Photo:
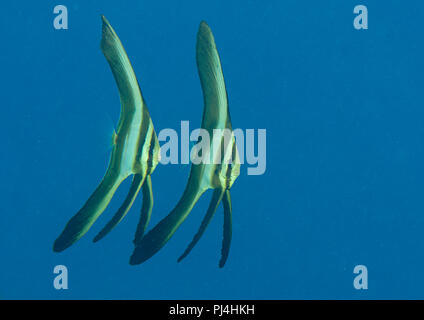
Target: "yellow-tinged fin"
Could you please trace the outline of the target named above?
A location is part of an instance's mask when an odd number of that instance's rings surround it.
[[[115,129],[114,129],[112,133],[110,144],[110,147],[112,147],[116,145],[117,143],[117,137],[118,137],[116,132]]]

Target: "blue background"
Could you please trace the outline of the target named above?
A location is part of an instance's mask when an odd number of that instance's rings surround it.
[[[423,298],[424,274],[424,178],[423,21],[424,3],[420,1],[298,1],[84,1],[2,2],[0,6],[1,120],[3,135],[0,162],[0,298],[15,299],[344,299]],[[183,263],[175,262],[196,231],[208,205],[209,195],[203,198],[168,244],[155,256],[144,264],[135,267],[128,264],[141,203],[141,196],[123,222],[101,242],[93,244],[91,240],[122,202],[129,184],[123,183],[108,209],[82,239],[63,253],[53,253],[52,244],[68,220],[82,205],[97,185],[106,169],[109,157],[108,144],[120,110],[118,92],[110,70],[99,48],[101,33],[100,14],[104,14],[120,36],[135,70],[157,131],[166,128],[180,129],[180,120],[189,120],[192,129],[200,126],[203,104],[195,61],[195,42],[199,21],[206,20],[214,32],[226,80],[233,126],[237,128],[267,128],[267,169],[265,175],[248,177],[246,165],[232,188],[233,208],[233,240],[229,259],[224,269],[217,268],[222,236],[222,208],[218,212],[201,241]],[[159,165],[152,176],[155,202],[151,226],[167,214],[182,194],[189,172],[189,165]],[[353,28],[353,7],[359,4],[368,5],[370,29],[358,31]],[[353,287],[353,267],[359,264],[367,265],[369,274],[369,290],[356,291]],[[69,289],[57,291],[53,286],[53,267],[59,264],[67,265],[69,272]],[[56,4],[67,5],[69,18],[69,30],[55,30],[53,9]]]

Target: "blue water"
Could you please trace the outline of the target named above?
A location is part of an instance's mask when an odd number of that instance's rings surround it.
[[[424,298],[424,101],[423,97],[424,51],[422,28],[424,5],[423,1],[299,1],[194,1],[84,1],[2,2],[0,6],[1,111],[2,141],[0,164],[0,298],[17,299],[328,299]],[[183,263],[176,262],[197,229],[207,208],[210,195],[204,196],[172,239],[158,254],[142,265],[131,267],[128,263],[133,247],[132,241],[141,205],[141,196],[123,222],[98,244],[90,242],[124,200],[129,183],[123,183],[109,208],[83,238],[63,253],[53,253],[52,244],[68,220],[80,208],[99,182],[108,164],[110,138],[120,110],[118,92],[110,70],[100,50],[101,24],[100,13],[107,17],[119,35],[132,62],[156,129],[171,128],[179,130],[181,120],[189,120],[193,129],[200,126],[203,102],[195,61],[196,32],[200,21],[206,20],[214,32],[226,80],[233,127],[267,129],[267,167],[264,175],[248,176],[244,165],[231,191],[233,202],[233,240],[227,266],[218,269],[222,231],[222,208],[218,212],[200,242]],[[189,171],[189,165],[159,165],[152,176],[155,202],[151,227],[172,209],[183,192]],[[359,4],[367,5],[369,12],[369,30],[355,30],[353,8]],[[69,30],[55,30],[53,9],[58,3],[68,6]],[[66,265],[69,275],[69,290],[56,290],[53,286],[55,265]],[[360,264],[368,267],[368,290],[355,290],[353,268]]]

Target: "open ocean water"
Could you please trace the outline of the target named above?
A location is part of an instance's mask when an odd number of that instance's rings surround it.
[[[312,1],[51,1],[3,1],[0,5],[1,114],[2,142],[0,157],[0,299],[424,299],[424,82],[423,1],[330,0]],[[240,175],[231,189],[233,210],[233,236],[229,258],[224,268],[218,268],[222,238],[223,215],[221,206],[201,240],[186,259],[180,263],[176,261],[197,230],[207,209],[211,191],[202,198],[166,246],[148,261],[138,266],[129,265],[133,239],[141,208],[141,194],[126,217],[106,238],[96,244],[91,241],[122,203],[131,184],[125,180],[106,210],[85,236],[63,253],[52,252],[53,243],[67,222],[81,207],[100,181],[108,165],[112,135],[119,117],[120,105],[118,91],[110,69],[100,49],[102,14],[106,16],[118,34],[132,63],[157,133],[166,127],[180,132],[181,121],[189,121],[191,130],[201,126],[203,99],[195,60],[196,34],[201,20],[207,21],[215,37],[225,77],[233,128],[266,130],[266,171],[260,175],[247,175],[248,164],[242,165]],[[170,212],[182,194],[190,171],[190,164],[159,165],[152,175],[154,206],[149,229]],[[68,273],[68,290],[55,290],[53,269],[58,265],[66,266]],[[357,15],[353,11],[358,4],[368,8],[368,29],[355,30],[353,22]],[[67,6],[68,29],[54,29],[55,5]],[[367,269],[367,288],[358,290],[354,285],[354,268],[359,265]]]

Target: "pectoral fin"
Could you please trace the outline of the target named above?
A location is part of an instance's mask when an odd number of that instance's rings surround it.
[[[123,203],[119,209],[112,218],[101,231],[97,234],[93,240],[93,242],[97,242],[109,233],[116,225],[120,223],[127,213],[131,207],[135,200],[144,181],[144,176],[141,174],[135,174],[129,191],[127,196]]]
[[[224,190],[220,189],[215,189],[208,209],[206,214],[197,233],[195,235],[193,239],[184,252],[179,258],[178,261],[179,262],[187,256],[200,239],[210,222],[215,213],[218,206],[221,201],[224,194]]]
[[[148,175],[144,184],[143,183],[142,192],[143,200],[142,205],[139,223],[138,224],[133,242],[136,246],[140,242],[143,236],[148,224],[150,220],[153,207],[153,195],[151,177],[152,176]]]
[[[56,252],[61,252],[70,246],[82,237],[106,208],[120,184],[126,178],[121,176],[113,174],[108,171],[99,185],[84,205],[75,216],[71,218],[60,235],[54,243],[53,250]]]
[[[224,217],[223,238],[221,254],[221,258],[219,263],[219,267],[222,268],[225,264],[229,254],[230,247],[232,235],[232,205],[231,201],[230,190],[227,189],[222,200],[224,209]]]

